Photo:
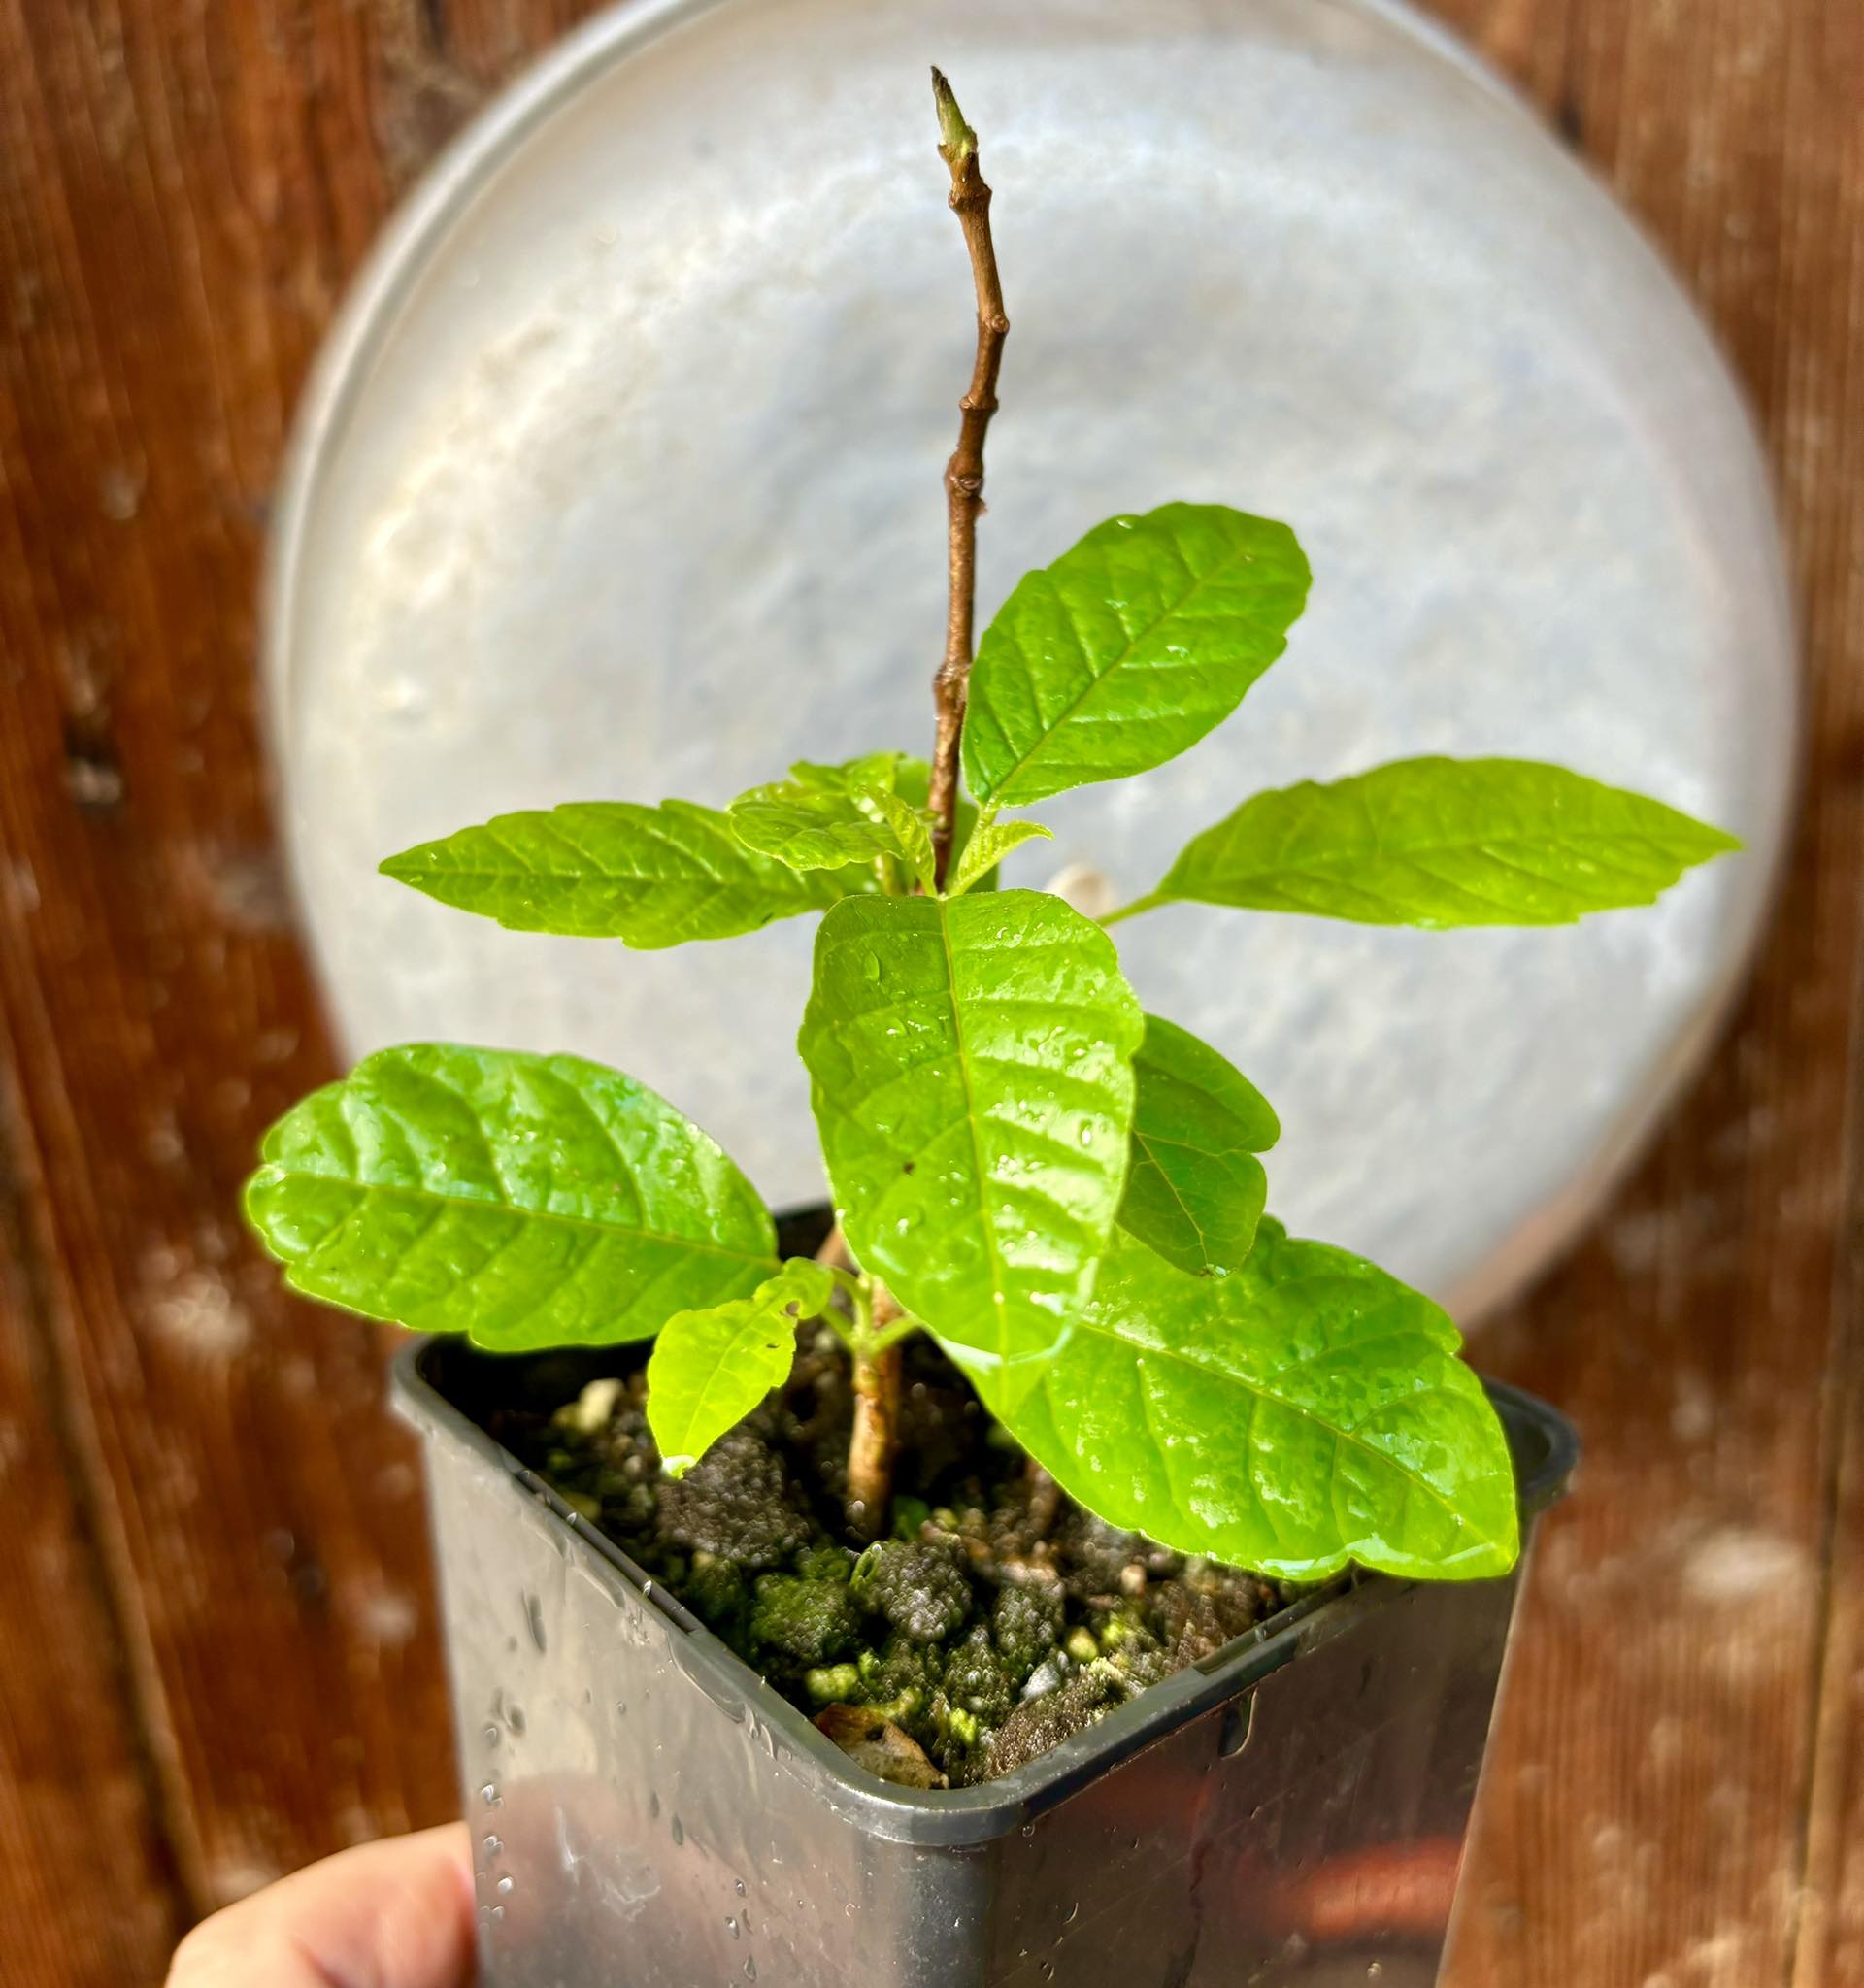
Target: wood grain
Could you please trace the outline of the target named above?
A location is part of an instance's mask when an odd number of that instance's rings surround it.
[[[9,1919],[8,1970],[28,1983],[135,1981],[152,1979],[183,1926],[151,1768],[142,1742],[114,1604],[85,1510],[72,1495],[64,1413],[38,1327],[51,1295],[28,1289],[27,1203],[44,1206],[30,1174],[4,1030],[0,1030],[0,1488],[7,1518],[0,1530],[0,1619],[14,1628],[0,1671],[0,1896]]]
[[[1589,1441],[1580,1496],[1550,1528],[1534,1578],[1468,1876],[1454,1984],[1840,1987],[1859,1974],[1857,1703],[1857,1494],[1850,1490],[1848,1545],[1834,1534],[1841,1450],[1857,1466],[1859,1352],[1838,1242],[1854,1194],[1864,761],[1864,10],[1770,0],[1588,6],[1465,0],[1442,10],[1522,82],[1577,139],[1674,260],[1714,322],[1756,406],[1779,481],[1804,613],[1809,735],[1805,802],[1779,911],[1732,1037],[1587,1246],[1481,1342],[1482,1362],[1561,1401]]]
[[[353,8],[47,7],[0,7],[0,260],[10,286],[0,527],[0,636],[7,711],[0,732],[0,991],[17,1092],[28,1304],[69,1441],[70,1483],[108,1580],[128,1685],[115,1709],[139,1731],[172,1875],[165,1918],[191,1916],[343,1841],[444,1816],[454,1807],[413,1445],[383,1417],[380,1336],[286,1303],[240,1231],[235,1201],[256,1128],[330,1066],[280,879],[254,731],[252,609],[263,512],[289,404],[345,274],[393,197],[392,149],[371,126],[370,22]],[[93,1714],[57,1643],[46,1645],[44,1685],[73,1731]],[[96,1858],[82,1834],[68,1845],[76,1882]],[[80,1958],[46,1979],[86,1979]]]
[[[19,1988],[98,1988],[151,1980],[172,1931],[201,1909],[346,1840],[442,1816],[454,1802],[412,1450],[382,1408],[378,1336],[286,1301],[239,1230],[233,1200],[258,1128],[332,1064],[278,868],[253,707],[253,608],[265,511],[291,406],[339,293],[403,188],[472,107],[587,11],[579,0],[0,0],[0,1474],[16,1500],[0,1557],[0,1918]],[[1456,1988],[1838,1988],[1864,1980],[1864,1361],[1846,1230],[1855,1219],[1864,799],[1864,13],[1855,0],[1433,0],[1432,10],[1510,73],[1616,188],[1700,296],[1756,403],[1782,493],[1805,617],[1810,722],[1806,802],[1780,917],[1728,1044],[1584,1249],[1483,1339],[1480,1357],[1572,1408],[1591,1445],[1580,1495],[1547,1531],[1468,1870]]]

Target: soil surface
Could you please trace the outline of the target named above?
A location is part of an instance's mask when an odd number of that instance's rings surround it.
[[[645,1413],[645,1375],[596,1379],[551,1415],[506,1409],[487,1419],[493,1433],[860,1763],[892,1782],[926,1787],[963,1786],[1010,1773],[1176,1670],[1205,1658],[1285,1605],[1288,1591],[1257,1576],[1178,1554],[1102,1522],[1077,1506],[989,1420],[962,1376],[923,1336],[907,1342],[901,1453],[886,1529],[868,1546],[849,1536],[843,1508],[852,1401],[849,1357],[831,1330],[804,1327],[792,1378],[677,1481],[663,1474]]]

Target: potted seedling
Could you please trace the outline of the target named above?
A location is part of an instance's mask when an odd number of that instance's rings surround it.
[[[1213,504],[1111,518],[1017,586],[973,648],[974,548],[1006,320],[975,133],[935,73],[940,141],[977,287],[978,348],[947,487],[950,599],[929,761],[891,749],[792,769],[728,805],[593,801],[501,816],[388,859],[389,877],[508,927],[661,948],[816,916],[814,981],[799,1034],[834,1209],[780,1224],[713,1139],[631,1077],[581,1059],[424,1043],[384,1050],[299,1105],[268,1134],[247,1212],[296,1290],[438,1338],[400,1370],[408,1408],[426,1430],[463,1760],[477,1828],[486,1979],[502,1988],[592,1983],[1274,1982],[1350,1963],[1358,1979],[1433,1980],[1512,1604],[1524,1525],[1565,1478],[1571,1436],[1550,1410],[1478,1380],[1439,1307],[1359,1257],[1289,1235],[1264,1211],[1276,1114],[1243,1072],[1132,993],[1110,930],[1165,902],[1427,927],[1548,923],[1648,902],[1734,841],[1662,804],[1544,763],[1426,757],[1252,796],[1190,843],[1149,893],[1095,920],[1052,893],[996,886],[1000,859],[1046,829],[1017,810],[1166,763],[1224,721],[1282,650],[1311,576],[1288,527]]]

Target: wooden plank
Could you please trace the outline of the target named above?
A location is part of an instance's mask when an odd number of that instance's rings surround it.
[[[252,716],[252,604],[262,516],[289,405],[341,285],[406,182],[468,108],[588,8],[578,0],[387,0],[302,7],[283,0],[99,0],[83,9],[0,1],[0,1013],[13,1037],[25,1177],[17,1222],[35,1302],[0,1287],[0,1401],[47,1400],[66,1441],[30,1458],[39,1537],[101,1569],[87,1648],[115,1652],[95,1687],[67,1659],[0,1681],[0,1740],[17,1760],[76,1691],[99,1715],[66,1758],[79,1776],[61,1807],[30,1780],[0,1813],[0,1847],[34,1847],[0,1859],[0,1907],[23,1988],[81,1988],[146,1976],[145,1952],[166,1935],[162,1846],[196,1909],[350,1838],[445,1814],[453,1802],[411,1452],[382,1414],[377,1336],[283,1302],[231,1214],[255,1130],[331,1064],[280,888]],[[1864,1546],[1852,1408],[1822,1407],[1821,1385],[1847,1359],[1832,1292],[1851,1093],[1835,1076],[1857,1044],[1858,853],[1864,846],[1864,580],[1860,580],[1860,13],[1853,0],[1435,0],[1435,11],[1513,72],[1615,183],[1702,294],[1763,412],[1798,547],[1814,713],[1809,794],[1784,914],[1730,1045],[1586,1249],[1480,1352],[1577,1411],[1593,1445],[1581,1496],[1548,1536],[1473,1861],[1456,1981],[1570,1988],[1841,1983],[1858,1974],[1857,1609],[1828,1555]],[[77,1924],[98,1875],[68,1821],[109,1815],[138,1851],[133,1932]],[[40,1607],[43,1568],[0,1557],[0,1606]]]
[[[185,1921],[186,1903],[176,1882],[100,1556],[69,1490],[60,1406],[44,1311],[52,1295],[29,1279],[25,1214],[30,1172],[0,1031],[0,1494],[7,1514],[0,1532],[0,1620],[12,1625],[6,1661],[0,1665],[0,1874],[8,1921],[8,1976],[33,1985],[152,1982]]]
[[[1864,1268],[1854,1264],[1846,1290],[1851,1332],[1847,1383],[1833,1394],[1842,1450],[1835,1491],[1835,1519],[1826,1570],[1827,1632],[1815,1705],[1814,1777],[1807,1820],[1807,1846],[1791,1988],[1853,1988],[1864,1981],[1864,1589],[1857,1578],[1864,1562],[1864,1333],[1859,1333]],[[1864,1234],[1864,1207],[1853,1217],[1853,1256]]]
[[[288,1303],[240,1230],[235,1201],[257,1130],[332,1064],[278,870],[255,735],[252,615],[263,512],[290,401],[347,272],[384,215],[398,175],[376,121],[439,137],[431,83],[407,68],[416,10],[130,4],[76,9],[0,3],[0,263],[8,282],[6,395],[0,410],[0,638],[7,712],[0,724],[0,1010],[13,1042],[23,1132],[44,1170],[27,1187],[27,1230],[55,1301],[46,1308],[79,1508],[91,1516],[136,1695],[165,1839],[191,1910],[203,1910],[346,1841],[446,1816],[456,1807],[413,1444],[383,1414],[381,1334]],[[9,1924],[27,1913],[26,1874],[0,1863]]]
[[[1798,1974],[1799,1988],[1855,1980],[1859,1812],[1853,1746],[1858,1626],[1842,1557],[1831,1560],[1838,1389],[1857,1366],[1836,1297],[1837,1240],[1856,1133],[1854,1091],[1844,1076],[1857,1056],[1864,685],[1857,669],[1864,606],[1864,377],[1859,367],[1864,17],[1856,8],[1779,0],[1691,0],[1689,7],[1446,0],[1440,10],[1508,65],[1605,172],[1703,299],[1759,409],[1784,500],[1805,618],[1810,732],[1806,801],[1780,912],[1732,1038],[1589,1244],[1478,1345],[1482,1362],[1551,1396],[1577,1416],[1590,1445],[1577,1500],[1550,1527],[1534,1577],[1472,1858],[1453,1983],[1544,1988],[1746,1988]],[[1848,1852],[1851,1902],[1837,1900]]]

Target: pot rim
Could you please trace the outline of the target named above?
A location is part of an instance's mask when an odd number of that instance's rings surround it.
[[[832,1810],[873,1836],[930,1848],[983,1844],[1021,1827],[1141,1750],[1241,1696],[1278,1669],[1422,1583],[1352,1569],[1205,1658],[1149,1688],[1002,1778],[955,1790],[915,1790],[885,1782],[854,1765],[810,1719],[699,1622],[663,1584],[647,1575],[626,1552],[446,1397],[433,1372],[456,1342],[416,1339],[394,1356],[393,1384],[397,1412],[427,1436],[457,1441],[509,1477],[582,1542],[603,1582],[655,1611],[674,1634],[669,1644],[683,1671],[733,1723],[760,1720],[771,1735],[774,1755]],[[1485,1378],[1484,1385],[1506,1423],[1516,1457],[1524,1556],[1529,1523],[1563,1495],[1581,1454],[1578,1433],[1563,1414],[1525,1391]]]

